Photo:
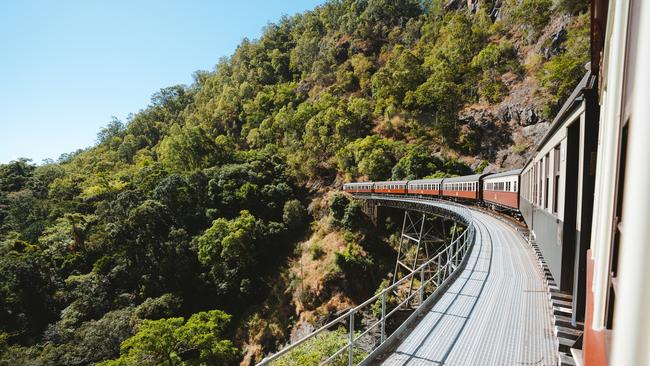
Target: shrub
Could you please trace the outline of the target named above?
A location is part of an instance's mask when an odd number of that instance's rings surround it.
[[[507,72],[512,72],[516,74],[520,74],[522,70],[517,57],[517,51],[513,45],[509,42],[500,42],[496,43],[491,43],[482,50],[472,59],[471,66],[479,73],[480,77],[478,84],[478,91],[480,96],[491,103],[495,103],[501,100],[508,90],[506,86],[501,79],[501,75]]]
[[[527,35],[529,40],[536,38],[550,20],[552,5],[552,0],[523,0],[519,6],[515,10],[512,15],[512,19],[515,24],[523,27],[528,33]]]
[[[341,252],[336,252],[335,263],[345,272],[356,271],[363,272],[373,265],[373,260],[371,256],[367,254],[359,244],[353,242],[347,244],[346,248]]]
[[[277,360],[271,363],[274,366],[291,366],[318,365],[323,361],[348,344],[348,333],[345,328],[340,328],[334,331],[325,331],[305,342]],[[348,352],[344,352],[333,360],[328,364],[335,365],[348,365]],[[354,361],[355,365],[361,362],[366,356],[366,352],[355,352]]]
[[[389,292],[386,297],[386,313],[387,313],[396,307],[399,303],[399,299],[395,296]],[[381,300],[381,296],[372,306],[372,313],[377,319],[381,319],[381,307],[382,305]],[[374,295],[380,294],[379,293],[391,285],[391,280],[387,278],[382,281],[379,286]]]
[[[349,198],[345,194],[341,193],[337,193],[330,198],[329,209],[330,214],[335,220],[340,222],[344,217],[346,208],[350,202]]]
[[[353,230],[357,229],[361,226],[363,218],[363,214],[361,206],[357,201],[351,201],[346,208],[344,216],[342,221],[343,227],[347,230]]]
[[[283,210],[283,221],[287,228],[292,229],[300,228],[304,223],[307,215],[307,211],[300,201],[294,199],[289,201],[285,202]]]
[[[322,247],[319,243],[313,243],[309,248],[310,253],[313,260],[317,260],[321,258],[325,253]]]
[[[489,161],[487,160],[482,160],[475,170],[477,174],[478,172],[479,174],[483,172],[485,168],[489,165]]]
[[[550,118],[571,93],[586,71],[584,67],[589,58],[590,43],[589,32],[589,18],[587,13],[577,18],[568,29],[567,40],[564,45],[566,51],[554,57],[543,66],[538,76],[540,80],[541,85],[549,96],[549,100],[544,111],[545,115]]]

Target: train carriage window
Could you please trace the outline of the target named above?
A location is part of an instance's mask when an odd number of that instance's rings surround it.
[[[542,160],[540,160],[537,165],[537,176],[538,180],[537,199],[537,204],[538,206],[542,206],[543,184],[543,170]]]
[[[612,221],[614,234],[611,239],[610,246],[610,254],[608,266],[608,284],[605,320],[608,329],[613,329],[614,313],[614,309],[616,302],[616,297],[618,273],[618,264],[620,249],[621,230],[624,219],[622,215],[623,213],[624,188],[626,175],[626,165],[627,151],[626,149],[628,137],[629,120],[626,120],[619,129],[619,146],[617,154],[616,191],[616,196],[614,204],[614,211]]]
[[[544,166],[545,183],[544,192],[544,208],[549,208],[549,197],[550,177],[551,173],[550,168],[550,153],[547,153],[545,157]]]
[[[553,151],[553,195],[552,212],[557,214],[558,210],[558,205],[560,182],[560,145],[558,144]]]

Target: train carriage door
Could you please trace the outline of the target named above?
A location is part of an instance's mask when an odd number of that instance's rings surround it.
[[[559,285],[561,291],[573,292],[575,243],[577,236],[576,229],[577,219],[578,193],[580,132],[581,128],[579,119],[567,127],[566,160],[566,178],[564,188],[564,209],[563,215],[564,222],[562,228],[562,262],[561,276]]]

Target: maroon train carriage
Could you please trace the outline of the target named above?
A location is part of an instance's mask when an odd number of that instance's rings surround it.
[[[504,208],[518,210],[519,208],[519,186],[521,169],[513,170],[489,175],[483,179],[483,189],[482,198],[485,203],[489,205],[504,207]]]
[[[480,180],[487,174],[477,174],[473,175],[450,178],[445,178],[442,184],[442,196],[451,198],[476,201],[480,198],[480,189],[481,191]]]
[[[443,179],[422,179],[420,180],[413,180],[408,182],[407,187],[408,193],[414,195],[422,195],[435,196],[440,197],[441,193]]]
[[[352,183],[347,183],[343,185],[343,189],[345,192],[352,193],[372,193],[374,184],[373,182],[354,182]]]
[[[407,185],[408,181],[404,180],[402,181],[392,181],[374,182],[374,193],[393,194],[407,194]]]

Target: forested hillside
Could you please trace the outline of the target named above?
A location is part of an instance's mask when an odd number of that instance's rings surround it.
[[[368,296],[384,281],[394,258],[393,239],[369,229],[358,204],[335,192],[344,181],[415,178],[463,174],[514,167],[521,163],[583,73],[589,50],[587,5],[577,0],[331,0],[311,11],[267,25],[260,40],[244,40],[232,56],[218,61],[213,71],[196,71],[193,85],[167,87],[154,94],[150,104],[125,121],[113,120],[99,132],[96,146],[61,156],[58,161],[35,165],[25,158],[0,166],[0,365],[199,365],[250,364],[287,342],[292,334],[319,324],[330,315]]]

